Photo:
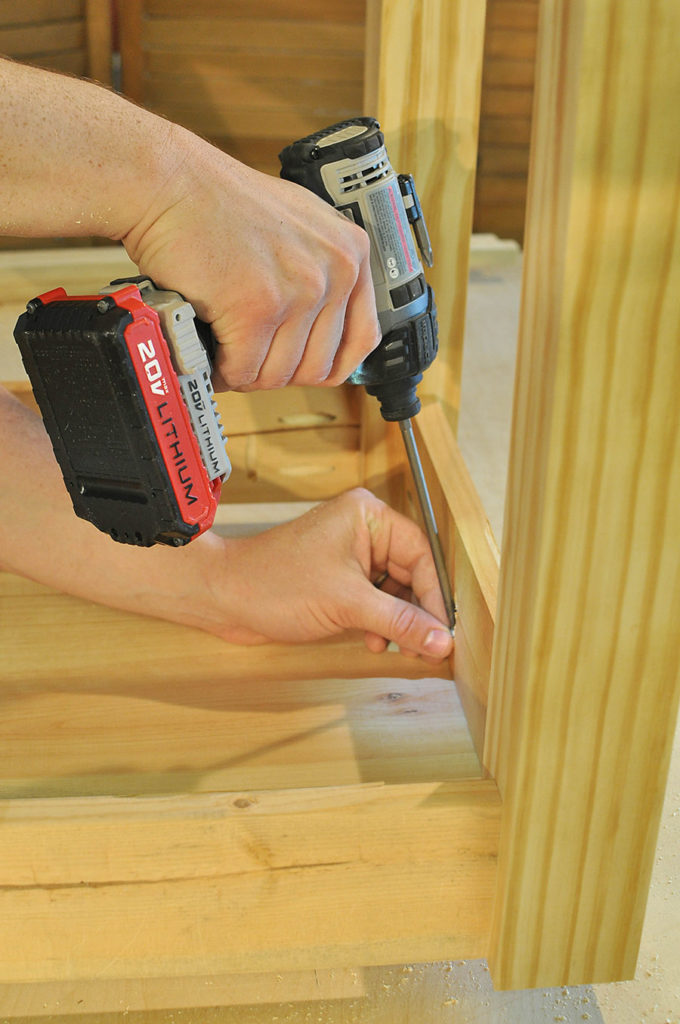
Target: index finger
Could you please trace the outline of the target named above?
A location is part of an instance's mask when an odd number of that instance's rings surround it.
[[[385,505],[377,503],[375,507],[367,510],[367,524],[373,541],[374,565],[387,571],[391,577],[399,583],[409,587],[421,606],[448,626],[448,620],[434,561],[427,537],[416,523]]]
[[[345,312],[343,332],[336,353],[331,371],[323,383],[328,386],[336,386],[347,380],[351,374],[376,347],[380,343],[382,335],[377,315],[375,293],[368,258],[361,264],[355,285],[348,298]]]

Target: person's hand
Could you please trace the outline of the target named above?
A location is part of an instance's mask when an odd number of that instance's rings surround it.
[[[368,235],[306,189],[250,169],[187,130],[133,104],[120,95],[89,82],[0,59],[0,131],[3,143],[0,196],[0,231],[9,235],[76,237],[96,234],[122,243],[141,271],[162,287],[180,292],[191,302],[199,316],[211,324],[219,343],[214,376],[215,389],[277,388],[287,383],[336,385],[344,381],[378,343],[380,337],[370,270]]]
[[[0,567],[73,595],[121,609],[203,629],[234,643],[251,644],[269,641],[300,643],[329,637],[350,629],[363,630],[369,650],[381,653],[392,640],[405,652],[440,661],[453,649],[433,560],[425,536],[415,523],[395,512],[364,489],[355,489],[318,506],[296,520],[249,538],[224,538],[211,529],[180,549],[159,544],[146,549],[118,543],[75,515],[42,420],[0,387],[0,461],[7,486],[0,489]],[[386,572],[388,576],[382,591],[372,584]]]
[[[437,661],[448,655],[453,647],[432,556],[425,536],[415,523],[395,512],[365,489],[355,489],[318,506],[294,521],[249,538],[228,541],[222,569],[216,569],[212,584],[215,618],[209,628],[231,642],[250,644],[267,641],[307,643],[351,629],[363,629],[367,647],[378,654],[393,640],[404,653]],[[385,571],[390,575],[384,589],[372,585]]]
[[[218,342],[213,381],[216,390],[247,390],[277,388],[287,384],[332,386],[343,382],[380,340],[370,268],[368,235],[319,198],[297,185],[253,170],[183,130],[171,125],[169,136],[183,158],[136,226],[122,239],[133,261],[160,286],[180,291],[192,304],[199,316],[211,324]]]

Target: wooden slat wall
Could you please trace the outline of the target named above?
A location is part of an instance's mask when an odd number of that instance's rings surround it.
[[[337,120],[362,113],[365,0],[329,0],[320,6],[311,0],[203,0],[189,5],[180,0],[119,0],[123,91],[135,100],[205,136],[240,160],[268,173],[279,174],[278,153],[289,142]]]
[[[20,0],[0,0],[0,54],[31,64],[80,76],[92,77],[107,84],[111,83],[111,33],[109,0]]]
[[[474,231],[490,232],[523,242],[529,154],[539,0],[487,0],[487,20],[482,87],[479,148],[474,218]]]
[[[28,63],[85,76],[88,72],[87,39],[84,16],[85,0],[22,0],[21,4],[13,0],[0,0],[0,53]]]
[[[204,135],[242,161],[267,172],[278,174],[277,152],[291,140],[342,118],[362,112],[366,0],[327,0],[321,6],[310,0],[203,0],[188,5],[184,0],[118,0],[124,91],[135,100]],[[474,230],[523,240],[537,25],[539,0],[488,0],[474,220]],[[0,53],[43,66],[110,82],[110,3],[103,0],[0,0]]]

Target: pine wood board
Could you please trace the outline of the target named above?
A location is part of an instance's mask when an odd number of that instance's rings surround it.
[[[136,275],[138,270],[121,245],[112,244],[96,248],[81,247],[0,253],[0,274],[2,282],[2,309],[13,304],[18,313],[23,311],[27,301],[42,292],[61,286],[73,294],[92,294],[113,279],[131,274]]]
[[[680,10],[672,0],[649,7],[632,2],[582,0],[545,6],[541,26],[517,381],[486,757],[504,798],[504,824],[491,961],[497,985],[505,987],[616,980],[633,976],[679,699],[680,538],[680,350],[678,342],[680,279],[680,140],[674,96],[680,87],[678,63],[669,41],[680,35]]]
[[[0,984],[0,1014],[3,1020],[22,1018],[21,1024],[34,1024],[34,1017],[43,1018],[49,1015],[59,1018],[74,1015],[90,1024],[101,1024],[101,1013],[116,1013],[139,1024],[166,1024],[168,1011],[184,1010],[195,1023],[209,1013],[211,1020],[223,1018],[225,1007],[233,1007],[235,1012],[253,1012],[252,1007],[260,1007],[263,1020],[271,1021],[278,1005],[294,1002],[299,1005],[306,1003],[319,1007],[338,1006],[338,1001],[364,999],[367,993],[364,981],[365,971],[360,968],[334,968],[280,973],[248,973],[220,975],[144,978],[88,979],[6,984]]]
[[[269,645],[245,650],[199,632],[116,611],[71,598],[7,573],[0,575],[2,715],[0,719],[0,797],[95,795],[174,794],[240,788],[290,788],[372,782],[398,783],[480,777],[480,768],[458,698],[445,664],[437,674],[392,652],[381,656],[368,654],[359,636],[305,647]]]
[[[53,979],[183,976],[274,970],[280,971],[430,959],[463,952],[479,955],[485,947],[495,878],[495,846],[500,803],[493,782],[369,785],[305,790],[210,794],[163,798],[14,801],[2,806],[5,838],[2,851],[3,938],[0,942],[0,979],[27,982]]]
[[[223,489],[222,500],[227,502],[317,500],[330,498],[361,483],[361,457],[359,447],[359,427],[328,427],[316,429],[287,430],[232,436],[227,443],[227,451],[232,464],[232,474]]]
[[[274,55],[280,50],[296,52],[302,57],[308,53],[312,55],[362,52],[364,25],[329,21],[318,18],[304,20],[241,18],[201,18],[194,8],[191,19],[182,18],[144,19],[141,46],[150,51],[169,50],[180,54],[187,51],[228,53],[234,51],[268,51]]]
[[[145,61],[149,78],[149,88],[155,88],[155,81],[162,76],[168,79],[174,75],[187,81],[207,82],[210,87],[225,86],[245,89],[248,84],[253,88],[287,90],[290,85],[301,88],[303,84],[335,83],[337,103],[338,90],[352,82],[361,90],[363,74],[363,54],[308,54],[302,62],[295,53],[283,52],[275,60],[256,51],[230,54],[227,61],[221,54],[202,53],[199,58],[193,54],[184,55],[163,51],[154,51],[146,54]]]
[[[0,27],[0,52],[11,55],[16,59],[30,60],[40,55],[67,50],[86,49],[86,34],[84,22],[80,20],[17,26]]]
[[[455,650],[452,657],[453,675],[478,755],[481,759],[484,746],[496,609],[500,554],[482,505],[440,405],[433,402],[425,405],[413,422],[447,564],[452,566],[452,577],[457,610]]]
[[[25,0],[19,5],[13,0],[0,0],[0,26],[16,26],[22,24],[32,24],[36,22],[63,21],[80,18],[82,11],[82,0],[60,0],[56,13],[53,0]]]
[[[296,21],[322,18],[360,24],[364,21],[365,0],[325,0],[322,14],[315,0],[230,0],[228,8],[225,8],[224,0],[201,0],[189,9],[184,0],[144,0],[144,10],[147,17],[152,18],[168,17],[190,19],[194,18],[198,9],[202,16],[210,16],[220,20],[225,18],[229,20],[274,18],[284,20]]]

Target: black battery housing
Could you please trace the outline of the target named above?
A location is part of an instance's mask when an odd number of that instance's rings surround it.
[[[106,296],[99,302],[88,299],[55,300],[45,306],[40,299],[31,300],[13,331],[76,514],[120,542],[144,546],[160,543],[182,546],[198,532],[198,526],[186,524],[181,516],[127,348],[124,333],[133,315]]]

